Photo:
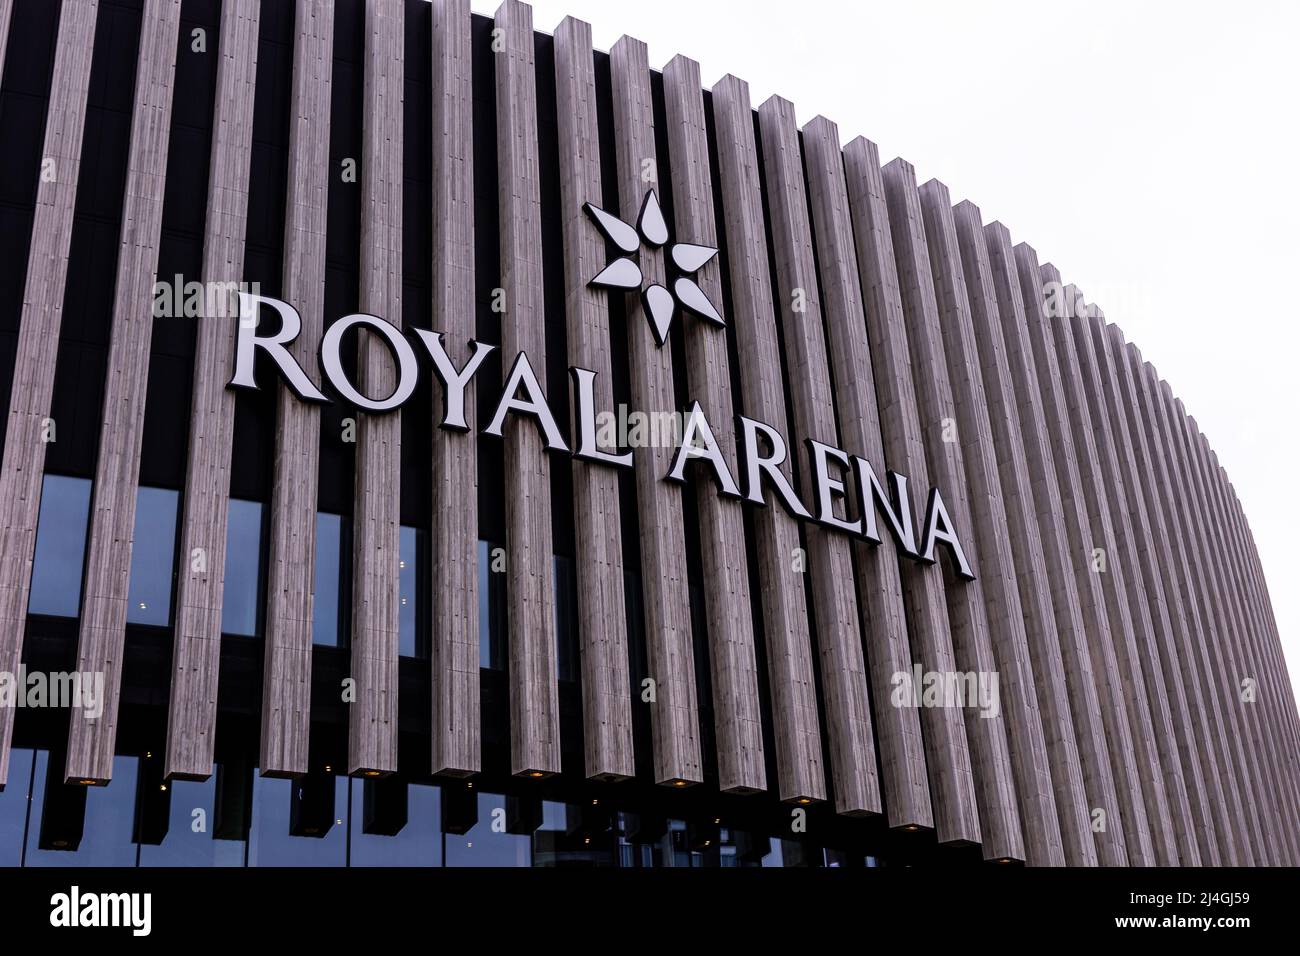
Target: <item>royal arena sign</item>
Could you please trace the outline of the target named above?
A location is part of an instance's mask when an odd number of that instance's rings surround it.
[[[888,470],[882,483],[872,463],[843,449],[810,439],[805,442],[812,476],[808,502],[801,499],[783,471],[790,456],[789,443],[774,426],[737,414],[738,467],[729,464],[699,401],[684,410],[674,457],[664,480],[685,483],[687,465],[694,460],[708,472],[721,495],[764,507],[770,491],[793,516],[878,544],[882,524],[902,553],[921,563],[934,563],[939,545],[950,549],[954,570],[966,580],[975,577],[939,489],[930,488],[918,537],[908,477]],[[415,343],[394,325],[375,315],[355,312],[330,324],[319,344],[319,366],[324,379],[342,400],[374,415],[399,410],[414,395],[423,368],[430,363],[443,395],[441,429],[469,432],[465,411],[467,389],[495,346],[471,340],[469,358],[458,367],[445,348],[443,332],[412,328]],[[666,342],[673,316],[687,311],[721,328],[725,320],[692,278],[717,252],[709,247],[669,243],[668,230],[653,191],[647,194],[636,228],[589,204],[585,208],[605,238],[621,252],[589,284],[595,287],[640,292],[644,313],[659,346]],[[613,468],[632,468],[634,450],[607,450],[598,439],[597,418],[613,414],[595,408],[594,370],[570,367],[575,435],[573,447],[567,442],[526,352],[510,357],[509,372],[484,433],[502,438],[507,415],[533,421],[547,450]],[[240,291],[234,374],[228,387],[258,390],[254,372],[259,351],[273,362],[286,385],[303,401],[330,403],[288,350],[301,333],[301,319],[294,306],[276,298]],[[365,328],[388,346],[397,367],[396,387],[387,397],[375,398],[363,394],[347,375],[341,357],[344,338],[351,330]],[[654,283],[643,288],[641,270],[631,256],[643,246],[669,246],[669,259],[677,273],[669,288]],[[272,334],[259,334],[266,311],[277,313],[280,327]]]

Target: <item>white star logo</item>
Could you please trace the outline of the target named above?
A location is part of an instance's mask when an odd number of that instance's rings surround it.
[[[668,258],[678,273],[670,290],[657,282],[642,288],[644,278],[639,265],[630,256],[640,251],[643,243],[656,249],[669,243],[668,229],[655,191],[650,189],[645,196],[636,228],[590,203],[584,205],[585,210],[605,237],[624,254],[611,260],[600,273],[590,280],[589,285],[604,288],[630,290],[640,289],[643,305],[658,346],[664,346],[677,306],[718,326],[726,326],[721,314],[692,277],[719,252],[716,248],[688,243],[672,243],[668,249]]]

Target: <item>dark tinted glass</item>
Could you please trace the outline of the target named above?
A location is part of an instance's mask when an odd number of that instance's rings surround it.
[[[167,626],[170,620],[179,494],[174,490],[143,487],[138,489],[126,620],[132,623]]]
[[[399,593],[399,652],[401,656],[416,657],[427,657],[426,641],[422,629],[423,614],[422,599],[425,588],[421,585],[424,565],[422,555],[424,533],[415,528],[403,526],[400,530]]]
[[[439,867],[442,862],[442,836],[440,826],[440,804],[438,787],[412,784],[406,786],[405,823],[394,835],[383,825],[391,820],[392,806],[387,806],[381,811],[376,810],[372,792],[371,821],[367,820],[366,789],[377,787],[374,781],[355,779],[351,781],[352,794],[350,866]],[[366,833],[368,827],[379,832]]]
[[[0,796],[0,867],[15,867],[20,865],[25,831],[28,806],[28,797],[34,752],[30,750],[15,749],[11,752],[8,783]]]
[[[170,809],[166,834],[159,845],[141,844],[140,849],[140,865],[163,867],[238,867],[244,865],[245,843],[241,840],[214,839],[213,832],[217,773],[205,781],[175,781],[165,784],[170,790]]]
[[[232,499],[229,503],[222,618],[222,633],[249,636],[258,636],[259,604],[261,572],[261,549],[263,505],[258,502]]]
[[[28,609],[29,613],[77,617],[79,610],[92,482],[88,480],[46,474],[43,483]]]
[[[26,866],[127,867],[136,865],[136,845],[133,838],[133,829],[138,757],[120,755],[114,758],[112,781],[105,787],[76,787],[57,782],[63,773],[62,758],[57,756],[53,767],[48,751],[38,751],[31,803],[31,818],[26,837]],[[72,790],[85,791],[84,817],[66,798]],[[40,849],[42,823],[47,823],[48,843],[67,843],[67,847]],[[56,776],[53,787],[62,792],[46,794],[46,781],[49,774]],[[81,822],[79,841],[75,834]]]
[[[248,848],[248,866],[346,866],[348,798],[348,778],[331,775],[320,790],[303,789],[321,785],[315,779],[293,780],[267,778],[257,775],[254,784],[253,811]],[[294,835],[295,823],[298,831],[308,835]]]
[[[474,867],[527,867],[531,865],[531,836],[503,832],[507,821],[505,796],[481,793],[477,796],[478,816],[477,823],[465,834],[445,834],[445,866]]]
[[[346,519],[337,515],[321,513],[317,515],[316,540],[315,592],[313,610],[313,643],[327,646],[342,646],[346,633],[344,625],[344,610],[347,606],[345,586],[346,582],[345,572],[347,567],[345,550],[346,536]]]

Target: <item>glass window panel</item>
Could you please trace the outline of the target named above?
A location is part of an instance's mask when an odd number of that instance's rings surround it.
[[[421,784],[407,785],[407,823],[396,835],[364,834],[364,779],[353,779],[352,784],[352,809],[350,828],[351,839],[350,866],[424,867],[442,865],[442,844],[439,791],[437,787]]]
[[[326,646],[343,646],[346,632],[343,622],[347,601],[345,588],[346,556],[346,520],[338,515],[319,513],[317,517],[316,542],[315,592],[313,610],[313,643]]]
[[[255,637],[258,633],[263,505],[259,502],[231,499],[229,503],[222,618],[222,633]]]
[[[29,866],[125,867],[136,866],[138,848],[133,839],[133,831],[138,757],[118,755],[114,758],[112,779],[106,787],[85,787],[86,796],[82,837],[76,849],[60,850],[41,850],[39,844],[46,778],[49,773],[62,775],[62,763],[51,768],[49,751],[38,751],[36,762],[36,773],[32,789],[31,820],[27,831],[25,864]]]
[[[248,866],[346,866],[348,799],[348,778],[331,775],[330,782],[333,787],[333,814],[327,818],[328,827],[323,836],[295,836],[291,834],[292,807],[295,787],[303,786],[301,781],[261,777],[259,773],[254,782],[253,811],[248,848]]]
[[[28,806],[28,798],[34,754],[33,750],[15,749],[11,753],[8,784],[0,795],[0,867],[18,867],[21,861]]]
[[[445,866],[474,867],[530,867],[532,836],[494,832],[494,820],[500,820],[502,826],[505,820],[505,796],[480,792],[478,796],[478,823],[465,835],[444,834]]]
[[[480,643],[480,667],[504,670],[506,657],[506,587],[505,576],[499,563],[504,559],[499,546],[485,541],[478,542],[479,565],[478,588]]]
[[[566,557],[556,554],[553,559],[553,577],[555,600],[555,621],[557,648],[557,674],[559,680],[579,680],[578,626],[576,604],[576,584],[572,561]]]
[[[241,840],[219,840],[213,838],[216,785],[216,772],[206,781],[173,781],[167,784],[171,789],[169,821],[167,834],[160,845],[144,844],[140,845],[140,865],[148,867],[239,867],[244,865],[245,843]]]
[[[168,489],[140,487],[138,491],[133,540],[127,612],[127,621],[133,623],[166,626],[170,621],[179,492]]]
[[[47,474],[43,483],[28,609],[29,613],[77,617],[79,612],[92,482],[88,480]]]
[[[421,610],[421,599],[425,590],[422,586],[423,563],[421,557],[423,533],[416,528],[402,526],[400,531],[399,586],[399,655],[410,657],[428,657],[424,635],[420,634]]]
[[[489,573],[489,547],[487,541],[479,540],[478,545],[478,593],[480,644],[480,668],[492,668],[492,654],[490,624]]]

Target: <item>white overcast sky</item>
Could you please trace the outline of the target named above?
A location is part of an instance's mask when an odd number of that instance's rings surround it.
[[[647,42],[652,67],[660,68],[678,52],[699,61],[706,87],[728,72],[748,81],[755,107],[775,92],[794,102],[800,124],[821,113],[838,124],[844,143],[860,133],[879,144],[882,162],[901,155],[915,165],[919,183],[935,177],[947,184],[955,201],[969,199],[1049,260],[1135,342],[1197,419],[1237,488],[1261,553],[1291,675],[1300,675],[1300,587],[1290,579],[1297,572],[1295,487],[1299,414],[1295,401],[1300,220],[1300,2],[1008,2],[796,0],[745,2],[710,0],[536,0],[534,27],[550,33],[566,14],[591,22],[596,46],[606,50],[624,33]],[[475,12],[493,14],[496,0],[472,0]]]

